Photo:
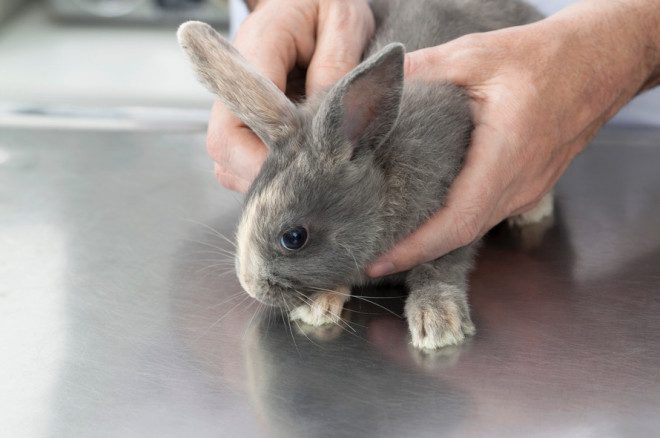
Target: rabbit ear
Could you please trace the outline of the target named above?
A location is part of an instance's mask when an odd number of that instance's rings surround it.
[[[201,82],[213,93],[240,119],[248,126],[267,144],[272,146],[276,141],[290,133],[295,127],[296,109],[293,103],[269,80],[257,73],[227,40],[220,35],[209,25],[201,22],[190,21],[181,25],[177,33],[178,41],[187,54]]]
[[[342,155],[352,157],[359,148],[367,146],[374,148],[380,145],[390,132],[398,117],[403,84],[404,47],[400,44],[390,44],[360,64],[331,89],[323,102],[314,120],[314,131],[317,139],[323,139],[324,147],[331,143],[330,147]],[[351,150],[346,150],[346,139],[352,145]]]

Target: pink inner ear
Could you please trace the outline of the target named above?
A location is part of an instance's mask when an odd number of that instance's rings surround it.
[[[370,124],[376,116],[378,108],[382,106],[385,94],[383,89],[383,85],[379,81],[369,80],[366,77],[355,80],[343,98],[344,116],[343,126],[346,137],[352,142],[358,142],[368,128]]]

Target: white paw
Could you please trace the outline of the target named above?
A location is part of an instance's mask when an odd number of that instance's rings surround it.
[[[349,296],[348,289],[343,289],[337,293],[333,292],[328,292],[318,293],[310,297],[311,303],[302,305],[295,308],[291,311],[289,316],[291,320],[299,320],[307,324],[314,326],[320,326],[326,324],[337,324],[341,319],[341,315],[344,303],[348,300]]]
[[[413,346],[419,349],[427,349],[431,350],[462,343],[466,337],[473,335],[475,331],[474,325],[461,311],[455,302],[451,300],[444,300],[433,304],[427,303],[412,303],[406,306],[406,315],[411,333]]]
[[[510,217],[507,221],[510,226],[524,227],[525,226],[540,223],[546,219],[552,217],[554,212],[554,196],[552,191],[547,193],[535,207],[526,212],[516,216]]]

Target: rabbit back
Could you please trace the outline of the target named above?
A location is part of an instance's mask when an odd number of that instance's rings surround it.
[[[376,32],[366,52],[366,56],[371,55],[390,43],[397,42],[403,43],[408,52],[442,44],[467,34],[490,31],[502,28],[526,24],[542,19],[544,15],[526,2],[517,0],[373,0],[371,5],[376,21]]]

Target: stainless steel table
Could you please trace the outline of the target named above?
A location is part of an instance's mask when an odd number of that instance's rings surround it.
[[[220,235],[232,236],[241,199],[215,184],[201,134],[3,129],[0,133],[0,435],[4,437],[193,437],[308,436],[312,437],[541,436],[656,436],[660,426],[660,130],[640,127],[607,128],[565,175],[557,190],[557,216],[551,228],[518,234],[501,227],[488,237],[472,279],[471,300],[478,333],[467,345],[424,355],[409,348],[400,290],[364,291],[370,302],[353,298],[345,314],[351,327],[314,330],[294,325],[245,298],[233,274],[228,244]]]

